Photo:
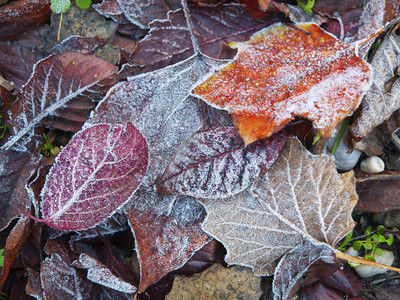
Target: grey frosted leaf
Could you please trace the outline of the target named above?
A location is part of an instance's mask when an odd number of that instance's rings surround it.
[[[283,256],[276,269],[274,276],[273,287],[274,299],[292,299],[302,284],[306,285],[312,283],[321,278],[328,276],[337,269],[334,250],[329,246],[323,243],[319,243],[311,240],[305,240],[295,248]]]
[[[341,174],[337,173],[332,157],[325,155],[315,156],[309,153],[296,138],[290,137],[287,141],[285,146],[279,157],[272,167],[259,181],[255,186],[253,190],[254,195],[247,191],[225,199],[201,199],[206,208],[208,215],[203,227],[205,231],[223,243],[228,252],[226,259],[226,263],[244,265],[252,267],[256,275],[272,274],[280,258],[305,240],[313,240],[323,242],[333,246],[354,227],[355,223],[351,218],[351,212],[358,199],[355,189],[355,180],[352,172]]]
[[[136,293],[137,288],[133,285],[123,280],[112,273],[107,267],[97,260],[86,254],[82,253],[79,257],[79,261],[80,265],[76,264],[73,264],[88,270],[87,277],[90,281],[115,290],[125,293],[132,294]]]
[[[195,197],[206,198],[228,197],[244,190],[257,180],[261,170],[266,171],[274,163],[285,143],[285,135],[281,132],[269,138],[257,142],[245,148],[243,141],[235,129],[231,127],[222,127],[198,132],[179,148],[173,160],[169,165],[163,175],[157,183],[157,193],[162,194],[177,194]]]
[[[17,95],[17,100],[11,104],[8,113],[11,125],[9,128],[13,132],[13,136],[3,145],[2,149],[7,149],[11,147],[23,137],[27,134],[31,135],[35,126],[42,124],[47,117],[57,116],[61,108],[64,108],[67,103],[71,101],[100,100],[108,89],[107,85],[101,82],[117,72],[117,67],[99,58],[90,55],[74,52],[65,52],[50,56],[36,64],[30,79]]]
[[[360,114],[350,129],[355,141],[358,142],[379,125],[389,118],[393,112],[400,108],[400,82],[399,78],[400,52],[400,37],[394,33],[387,35],[379,48],[376,52],[371,62],[373,70],[373,83],[370,89],[364,97],[361,106]],[[356,149],[368,151],[368,146],[361,142],[359,145],[355,144]]]

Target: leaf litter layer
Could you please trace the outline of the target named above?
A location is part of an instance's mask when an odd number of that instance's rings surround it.
[[[271,136],[296,116],[304,117],[312,121],[323,137],[329,137],[337,125],[357,108],[363,95],[370,86],[371,70],[369,64],[358,57],[356,53],[357,44],[345,44],[313,23],[296,24],[297,30],[281,24],[275,24],[257,33],[247,42],[235,44],[239,51],[234,61],[196,87],[193,92],[211,105],[229,111],[233,116],[235,125],[247,145],[259,139]]]

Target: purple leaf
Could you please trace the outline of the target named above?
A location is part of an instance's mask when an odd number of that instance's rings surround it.
[[[84,130],[75,135],[59,156],[54,166],[47,177],[46,182],[41,194],[42,198],[41,207],[43,222],[51,227],[60,230],[82,230],[90,228],[98,224],[110,216],[131,197],[141,183],[148,165],[148,149],[146,141],[139,132],[130,122],[125,125],[119,124],[112,126],[108,124],[98,124]]]
[[[157,192],[161,194],[177,194],[203,198],[212,198],[229,197],[246,189],[259,177],[261,170],[266,171],[276,160],[285,143],[286,137],[283,133],[279,133],[267,139],[262,140],[245,148],[243,141],[235,129],[231,127],[222,127],[203,131],[197,133],[180,148],[157,184]]]
[[[6,149],[11,147],[25,135],[32,132],[35,126],[41,124],[46,123],[44,119],[48,117],[58,116],[60,107],[61,109],[69,102],[73,100],[80,102],[100,100],[111,85],[109,81],[104,84],[104,80],[108,78],[116,72],[117,68],[113,65],[99,58],[86,54],[74,52],[67,52],[53,55],[39,62],[34,68],[32,76],[27,83],[21,90],[18,95],[18,99],[12,104],[9,112],[12,116],[9,121],[10,128],[14,135],[2,147]]]

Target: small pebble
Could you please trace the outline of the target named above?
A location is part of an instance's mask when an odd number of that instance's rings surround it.
[[[360,167],[362,171],[372,173],[376,173],[384,171],[385,165],[382,159],[377,156],[371,156],[366,159],[362,161]]]
[[[363,278],[368,278],[378,274],[383,274],[387,272],[389,270],[374,267],[366,265],[360,265],[354,268],[357,273]],[[392,265],[394,261],[394,256],[393,252],[388,250],[382,249],[382,255],[378,256],[379,255],[374,255],[376,262],[379,263],[389,266],[393,266]]]

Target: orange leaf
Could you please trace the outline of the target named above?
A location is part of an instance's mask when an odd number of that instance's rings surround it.
[[[230,112],[233,116],[235,124],[246,145],[259,139],[271,136],[296,116],[304,117],[312,121],[323,137],[329,137],[336,126],[356,109],[365,91],[370,87],[371,77],[371,69],[368,63],[359,58],[356,53],[357,44],[345,44],[316,25],[311,23],[297,24],[298,30],[279,23],[271,26],[257,33],[247,42],[234,45],[239,51],[234,61],[195,88],[193,92],[203,98],[207,103]]]

